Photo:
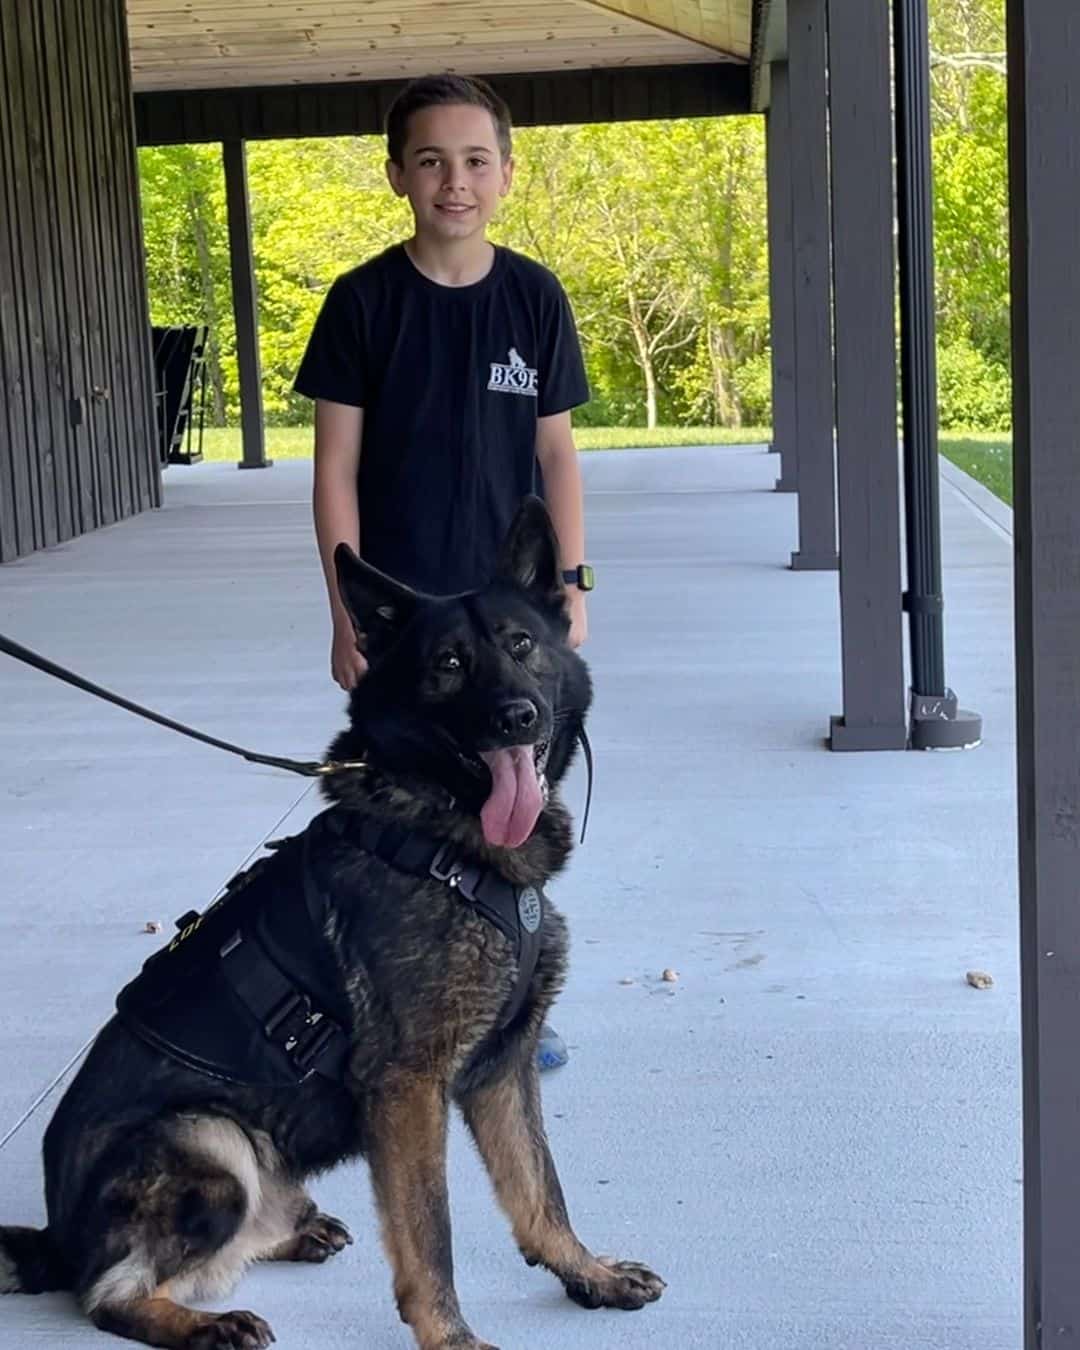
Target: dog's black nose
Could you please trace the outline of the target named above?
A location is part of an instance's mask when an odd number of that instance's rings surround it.
[[[508,701],[495,711],[495,727],[499,735],[509,738],[520,736],[530,731],[536,724],[538,717],[538,711],[534,703],[528,699],[522,698]]]

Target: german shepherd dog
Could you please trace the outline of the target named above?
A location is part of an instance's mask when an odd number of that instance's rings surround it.
[[[369,1166],[398,1309],[422,1350],[495,1350],[469,1329],[454,1291],[446,1172],[448,1112],[452,1100],[464,1114],[526,1263],[544,1265],[582,1306],[636,1309],[660,1297],[664,1282],[644,1265],[594,1256],[571,1228],[542,1121],[537,1064],[539,1030],[564,980],[568,946],[565,920],[543,897],[543,886],[566,865],[572,846],[571,820],[555,792],[571,761],[592,696],[586,665],[569,646],[554,532],[539,499],[524,502],[506,537],[496,576],[483,590],[447,599],[424,596],[373,570],[342,544],[335,557],[339,585],[370,667],[349,698],[350,726],[330,747],[342,771],[323,779],[329,806],[298,839],[327,817],[312,846],[320,893],[315,941],[344,1045],[341,1072],[297,1074],[295,1081],[266,1083],[203,1071],[136,1030],[119,1013],[103,1028],[49,1123],[44,1143],[47,1228],[0,1228],[0,1292],[71,1289],[97,1327],[150,1345],[198,1350],[261,1350],[276,1339],[266,1321],[247,1310],[215,1314],[185,1307],[185,1300],[221,1296],[255,1260],[323,1262],[353,1241],[342,1222],[319,1212],[304,1187],[312,1176],[362,1155]],[[536,929],[531,975],[521,983],[516,945],[452,884],[470,865],[534,904],[524,912]],[[452,849],[458,872],[409,873],[364,845],[372,829],[385,826]],[[281,915],[305,905],[284,847],[255,864]],[[142,979],[180,941],[148,961]]]

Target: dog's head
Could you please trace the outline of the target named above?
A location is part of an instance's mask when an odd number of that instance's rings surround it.
[[[545,803],[545,783],[556,784],[566,771],[592,696],[586,665],[566,643],[568,630],[555,536],[546,508],[538,498],[526,499],[508,531],[495,577],[483,590],[445,599],[412,591],[363,562],[343,543],[334,554],[340,593],[349,611],[371,668],[352,693],[350,742],[382,770],[431,784],[478,814],[487,843],[515,849],[529,838]]]

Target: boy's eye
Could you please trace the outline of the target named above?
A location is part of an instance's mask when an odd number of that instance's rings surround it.
[[[436,666],[440,671],[447,672],[456,672],[462,669],[462,662],[460,657],[457,652],[451,649],[447,649],[439,653],[436,659]]]
[[[523,632],[516,635],[513,639],[511,649],[514,657],[520,659],[526,656],[533,650],[534,644],[532,637],[528,634]]]

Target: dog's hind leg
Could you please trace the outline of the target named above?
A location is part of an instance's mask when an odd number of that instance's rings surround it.
[[[447,1107],[445,1087],[431,1075],[398,1073],[381,1083],[378,1098],[369,1104],[365,1126],[368,1157],[385,1246],[393,1269],[395,1295],[401,1319],[411,1327],[421,1350],[496,1350],[476,1338],[463,1319],[453,1284],[450,1220],[446,1181]]]
[[[493,1076],[459,1093],[457,1098],[491,1177],[501,1205],[510,1218],[516,1242],[529,1265],[542,1264],[561,1280],[569,1296],[583,1306],[637,1309],[659,1298],[665,1286],[661,1278],[644,1265],[594,1256],[574,1234],[543,1126],[538,1072],[533,1040],[526,1037],[501,1063]]]
[[[314,1202],[300,1186],[292,1187],[275,1179],[273,1186],[276,1190],[275,1205],[283,1216],[292,1215],[293,1230],[290,1236],[260,1255],[260,1260],[268,1261],[323,1263],[354,1242],[346,1225],[340,1220],[319,1211]],[[264,1182],[264,1194],[269,1189]]]
[[[82,1260],[75,1286],[83,1308],[98,1327],[151,1345],[188,1350],[262,1350],[274,1340],[269,1326],[251,1312],[208,1313],[192,1311],[177,1301],[188,1297],[220,1295],[230,1288],[248,1263],[281,1241],[291,1230],[267,1195],[275,1159],[269,1147],[254,1141],[230,1119],[192,1116],[159,1121],[138,1137],[125,1139],[97,1170],[98,1190],[78,1222]]]

